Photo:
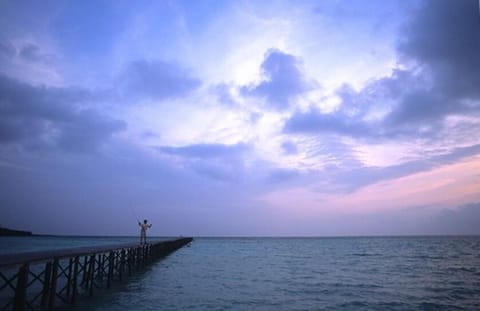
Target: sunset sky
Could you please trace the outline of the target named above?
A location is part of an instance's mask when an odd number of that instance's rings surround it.
[[[0,1],[0,225],[39,233],[60,234],[129,235],[138,233],[137,218],[152,221],[151,235],[236,236],[298,236],[430,234],[480,234],[480,3],[476,0],[411,0],[239,1]]]

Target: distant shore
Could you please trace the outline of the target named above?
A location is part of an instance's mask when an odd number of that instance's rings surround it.
[[[33,235],[32,232],[28,231],[18,230],[13,229],[5,228],[0,227],[0,236],[31,236]]]

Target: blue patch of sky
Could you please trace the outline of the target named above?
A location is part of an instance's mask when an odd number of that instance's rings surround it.
[[[59,43],[65,54],[74,59],[78,56],[86,56],[97,57],[103,55],[110,50],[116,41],[118,34],[125,30],[128,25],[129,13],[136,10],[132,1],[132,10],[123,10],[121,5],[116,5],[109,1],[73,1],[71,2],[66,2],[53,18],[51,25],[54,36]]]

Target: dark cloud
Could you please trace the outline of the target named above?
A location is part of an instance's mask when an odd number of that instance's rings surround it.
[[[53,57],[52,55],[46,54],[41,51],[40,47],[32,43],[28,43],[21,47],[18,54],[22,59],[28,62],[33,62],[48,63],[52,61]]]
[[[177,64],[160,61],[155,61],[139,60],[129,64],[120,79],[120,82],[118,87],[121,93],[127,95],[131,95],[142,98],[162,100],[170,98],[183,97],[201,85],[201,81],[191,76],[189,71]]]
[[[65,150],[76,152],[92,151],[97,149],[102,143],[106,141],[115,133],[125,129],[126,127],[126,122],[111,119],[101,115],[94,111],[90,110],[83,110],[75,113],[75,118],[74,122],[66,122],[61,126],[61,130],[57,140],[58,146]]]
[[[386,119],[386,125],[393,126],[405,124],[415,124],[419,125],[428,122],[433,122],[437,121],[447,114],[452,113],[459,112],[458,105],[441,96],[441,94],[435,93],[430,90],[417,90],[410,92],[404,96],[398,105],[389,115]]]
[[[126,128],[125,122],[106,117],[92,110],[87,110],[80,107],[82,103],[92,99],[92,94],[84,90],[67,88],[52,88],[32,86],[7,77],[0,75],[0,145],[17,143],[27,147],[57,147],[64,150],[90,152],[95,150],[114,133]]]
[[[30,43],[18,44],[16,46],[11,42],[7,40],[2,40],[0,43],[0,54],[6,56],[9,61],[17,57],[22,60],[29,63],[42,63],[46,64],[50,63],[55,59],[54,55],[49,54],[42,50],[41,47],[36,44],[29,42]]]
[[[284,131],[288,133],[301,133],[318,134],[327,132],[360,138],[425,137],[434,137],[442,131],[444,118],[451,115],[478,115],[480,108],[480,48],[480,19],[478,15],[478,1],[472,0],[458,1],[438,0],[427,0],[411,17],[405,28],[405,33],[398,47],[399,54],[403,59],[416,64],[413,68],[393,71],[392,75],[371,82],[363,89],[357,92],[346,84],[337,90],[337,94],[342,100],[342,106],[336,111],[329,114],[323,114],[315,110],[308,112],[294,114],[285,124]],[[389,111],[382,120],[365,122],[365,116],[376,110]]]
[[[443,93],[451,98],[480,98],[480,57],[480,29],[479,4],[477,0],[450,1],[446,0],[430,0],[424,2],[423,6],[412,18],[406,29],[404,39],[399,45],[399,51],[407,57],[412,58],[430,69],[435,83],[435,91]]]
[[[240,143],[235,145],[213,144],[197,144],[179,147],[174,147],[166,146],[156,147],[156,149],[164,153],[188,158],[201,158],[205,159],[212,158],[228,158],[236,156],[248,150],[249,149],[248,145]]]
[[[242,88],[241,91],[244,95],[256,96],[266,98],[268,105],[273,108],[280,110],[288,108],[290,101],[299,95],[309,90],[314,86],[313,82],[307,80],[300,68],[300,62],[296,57],[273,49],[268,51],[262,64],[261,69],[266,79],[259,84],[249,87]]]
[[[395,76],[382,82],[397,88],[404,87],[407,91],[399,98],[399,102],[387,119],[387,125],[391,122],[395,125],[401,123],[421,124],[427,122],[440,121],[446,116],[454,114],[464,114],[477,113],[480,108],[480,58],[480,19],[478,13],[478,1],[473,0],[455,1],[442,0],[436,1],[425,1],[421,8],[411,19],[407,25],[404,39],[400,42],[398,50],[402,56],[418,63],[421,69],[420,75],[423,80],[414,87],[404,86],[405,80]]]

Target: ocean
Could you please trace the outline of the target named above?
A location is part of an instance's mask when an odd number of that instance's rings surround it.
[[[190,245],[147,267],[145,271],[139,273],[105,293],[83,300],[75,307],[66,307],[62,310],[255,310],[480,310],[480,236],[436,236],[432,237],[336,237],[314,238],[195,238]],[[136,238],[23,237],[19,238],[0,238],[0,253],[136,241]]]

